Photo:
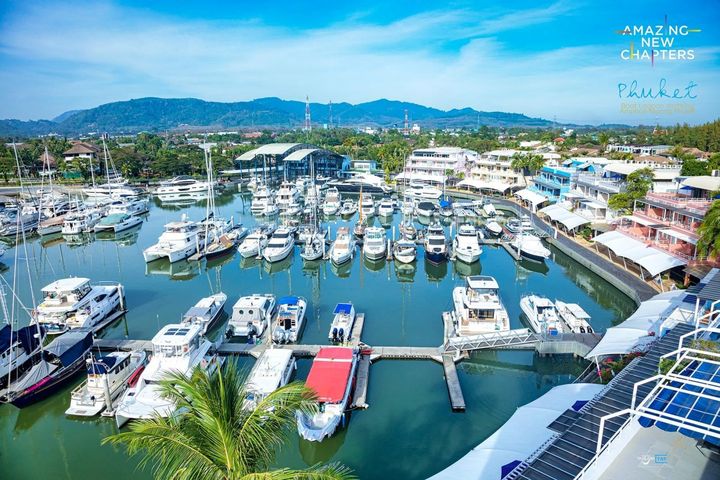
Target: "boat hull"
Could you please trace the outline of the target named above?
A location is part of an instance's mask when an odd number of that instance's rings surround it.
[[[435,264],[439,264],[447,261],[448,257],[446,251],[440,252],[432,252],[425,250],[425,258],[430,262]]]
[[[11,403],[18,408],[24,408],[40,401],[48,397],[61,389],[79,373],[85,364],[85,356],[83,355],[70,365],[62,369],[62,371],[51,377],[43,380],[29,389],[25,390],[29,393],[24,393],[12,399]],[[27,391],[32,389],[32,392]]]

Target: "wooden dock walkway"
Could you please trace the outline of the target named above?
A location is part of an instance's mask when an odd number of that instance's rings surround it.
[[[370,356],[366,355],[362,355],[360,358],[357,373],[355,390],[351,408],[355,409],[359,408],[364,409],[368,407],[367,401],[367,394],[369,379]]]
[[[466,407],[464,398],[457,373],[455,362],[452,355],[444,354],[442,358],[443,369],[451,404],[452,411],[465,411]]]

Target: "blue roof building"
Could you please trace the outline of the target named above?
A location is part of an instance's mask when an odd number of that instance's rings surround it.
[[[533,184],[529,189],[547,197],[550,202],[557,202],[563,199],[565,195],[571,191],[571,180],[576,173],[576,169],[564,167],[554,167],[544,166],[533,179]]]

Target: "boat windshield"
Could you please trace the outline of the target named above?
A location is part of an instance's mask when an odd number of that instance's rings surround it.
[[[445,243],[445,239],[443,238],[429,238],[428,241],[430,245],[444,245]]]

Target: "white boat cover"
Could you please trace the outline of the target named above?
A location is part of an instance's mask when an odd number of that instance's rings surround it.
[[[652,333],[656,336],[650,337],[646,340],[652,340],[658,336],[663,322],[671,316],[676,317],[680,320],[690,320],[694,311],[694,305],[683,301],[687,294],[683,289],[658,294],[652,298],[641,303],[637,310],[626,320],[617,326],[609,328],[598,344],[586,355],[587,359],[609,355],[628,353],[646,337]]]
[[[603,389],[604,385],[576,383],[563,385],[555,387],[539,398],[517,409],[510,419],[493,434],[455,463],[430,478],[431,480],[480,479],[500,479],[556,433],[546,427],[550,424],[569,408],[579,408]]]
[[[518,190],[514,195],[524,200],[529,202],[535,206],[548,200],[546,196],[531,190],[527,189]]]
[[[609,249],[616,255],[632,261],[644,268],[650,275],[654,277],[661,273],[677,266],[686,265],[687,262],[674,256],[655,248],[647,246],[642,242],[617,231],[608,231],[597,236],[592,240],[606,246]]]
[[[462,187],[467,186],[472,187],[478,189],[493,190],[502,193],[517,185],[511,184],[499,181],[486,181],[478,179],[469,178],[461,181],[457,184],[458,187]]]
[[[563,224],[568,230],[572,230],[582,225],[591,223],[590,220],[571,212],[565,208],[557,204],[553,204],[539,210],[538,212],[546,215],[552,220]]]

